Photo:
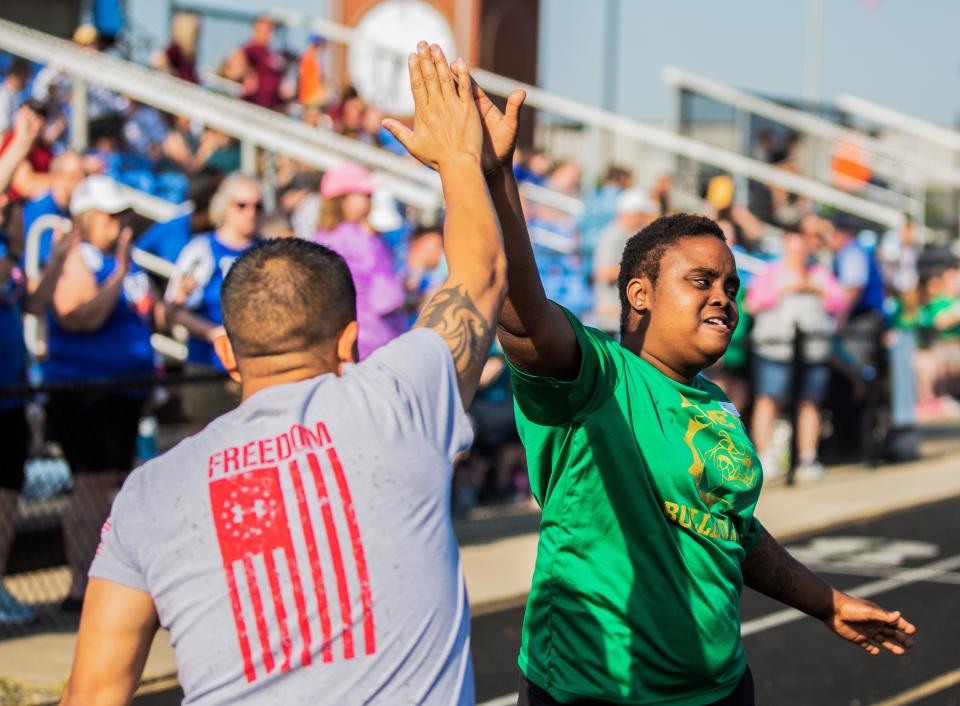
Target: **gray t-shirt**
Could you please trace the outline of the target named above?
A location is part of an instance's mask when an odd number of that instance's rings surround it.
[[[264,389],[167,453],[133,472],[116,498],[90,575],[150,593],[163,626],[170,631],[186,704],[474,704],[474,688],[469,646],[469,605],[449,509],[452,460],[473,438],[460,398],[453,361],[444,340],[431,330],[419,329],[403,335],[342,373]]]

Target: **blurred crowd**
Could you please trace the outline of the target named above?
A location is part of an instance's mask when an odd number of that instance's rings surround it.
[[[81,155],[70,150],[70,75],[7,56],[0,64],[0,389],[28,381],[63,384],[46,405],[44,427],[29,430],[24,397],[0,396],[0,441],[13,469],[0,474],[0,577],[10,543],[26,457],[57,449],[72,469],[72,492],[63,522],[73,581],[64,607],[78,609],[87,567],[112,494],[137,455],[145,415],[159,414],[147,388],[102,387],[69,391],[70,383],[130,376],[150,377],[182,367],[188,373],[222,370],[211,343],[223,330],[218,291],[233,260],[263,237],[302,237],[327,245],[345,256],[357,285],[361,357],[408,329],[426,297],[443,281],[442,214],[431,223],[398,201],[365,167],[349,162],[322,174],[289,158],[276,157],[276,189],[269,201],[260,180],[240,174],[240,145],[231,137],[92,85],[89,89],[90,148]],[[747,205],[740,205],[730,175],[703,174],[700,197],[729,238],[740,272],[740,324],[726,357],[707,374],[720,383],[751,429],[768,480],[786,473],[791,433],[801,481],[823,475],[821,459],[877,457],[903,461],[917,454],[917,422],[956,417],[960,361],[960,274],[954,254],[921,248],[910,223],[898,233],[752,182]],[[536,149],[517,150],[517,178],[583,201],[581,215],[530,203],[524,204],[546,295],[615,338],[620,329],[619,261],[627,239],[657,217],[675,211],[670,174],[649,185],[636,184],[628,166],[610,166],[598,184],[585,184],[580,164]],[[226,57],[219,71],[242,99],[395,153],[404,151],[380,124],[384,113],[326,75],[324,38],[312,35],[302,52],[275,50],[273,22],[262,17],[254,23],[249,42]],[[474,449],[460,464],[454,490],[454,508],[462,513],[480,503],[529,500],[529,492],[504,359],[493,349],[471,412],[477,430]],[[197,429],[238,402],[236,386],[222,382],[179,388],[163,412]],[[173,18],[171,43],[150,59],[154,67],[188,81],[199,81],[196,54],[200,20],[183,12]],[[167,222],[154,223],[137,214],[125,186],[189,207]],[[760,133],[753,156],[794,171],[796,139]],[[23,314],[36,314],[47,327],[46,350],[32,363],[24,345]],[[135,247],[175,264],[170,279],[143,270],[130,258]],[[156,333],[186,342],[186,360],[163,359],[151,344]],[[0,620],[20,620],[29,612],[0,587]],[[92,27],[79,28],[73,42],[92,51],[105,50]],[[26,253],[30,230],[39,231],[37,254]],[[50,224],[49,215],[71,220],[70,226]]]

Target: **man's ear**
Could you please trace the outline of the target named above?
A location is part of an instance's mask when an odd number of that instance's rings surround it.
[[[354,320],[347,324],[338,336],[335,347],[337,362],[337,373],[340,373],[344,364],[356,363],[359,359],[358,344],[358,339],[359,327],[358,322]]]
[[[226,333],[225,332],[213,339],[213,347],[220,361],[232,379],[236,382],[241,383],[241,377],[238,370],[237,360],[231,343]]]

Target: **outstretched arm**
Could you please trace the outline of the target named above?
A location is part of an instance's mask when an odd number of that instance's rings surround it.
[[[563,312],[546,297],[534,257],[512,165],[517,133],[519,113],[525,97],[523,91],[514,91],[508,98],[505,111],[501,112],[474,81],[473,94],[483,120],[484,132],[484,146],[483,161],[489,189],[503,233],[507,265],[508,293],[500,314],[498,334],[503,350],[512,363],[525,372],[572,380],[577,374],[580,352],[572,327]]]
[[[916,627],[904,619],[899,611],[887,611],[871,602],[848,595],[831,586],[793,557],[763,528],[757,543],[742,566],[745,585],[755,590],[820,620],[836,635],[861,647],[871,655],[879,654],[882,647],[900,656],[914,644],[910,636],[916,632]]]
[[[412,131],[396,121],[388,120],[383,123],[413,156],[440,173],[446,207],[443,246],[449,270],[448,279],[425,305],[415,325],[433,329],[445,339],[452,353],[457,372],[460,394],[465,407],[469,406],[476,392],[483,366],[488,356],[506,285],[504,252],[501,235],[480,164],[482,141],[480,117],[471,95],[469,74],[462,59],[453,63],[453,73],[440,48],[420,42],[417,53],[409,57],[410,82],[415,102],[415,123]]]

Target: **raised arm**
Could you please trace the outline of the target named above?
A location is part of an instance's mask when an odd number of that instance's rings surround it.
[[[0,157],[0,193],[6,192],[17,170],[28,154],[32,145],[43,125],[43,119],[27,106],[22,106],[15,112],[12,126],[13,135],[7,148]]]
[[[872,655],[879,654],[882,648],[901,656],[914,643],[910,637],[917,629],[903,618],[899,611],[887,611],[871,602],[856,598],[834,588],[797,560],[763,528],[759,540],[742,566],[745,585],[759,592],[820,620],[836,635],[859,646]]]
[[[525,97],[522,90],[511,92],[504,112],[500,111],[479,86],[473,81],[473,95],[483,120],[484,136],[483,164],[491,197],[502,229],[507,263],[508,293],[500,314],[498,336],[505,354],[515,366],[529,373],[573,380],[578,370],[580,351],[572,328],[563,312],[546,297],[534,257],[512,165],[517,135],[519,112]]]
[[[409,57],[410,82],[415,102],[414,127],[412,131],[393,119],[384,121],[384,126],[419,160],[439,172],[446,206],[443,246],[449,270],[448,279],[425,305],[415,325],[433,329],[445,339],[452,353],[457,372],[461,398],[465,407],[472,401],[493,339],[497,316],[505,291],[505,264],[501,235],[480,164],[482,134],[479,115],[471,95],[469,74],[461,59],[454,62],[453,73],[439,47],[420,42],[417,53]]]

